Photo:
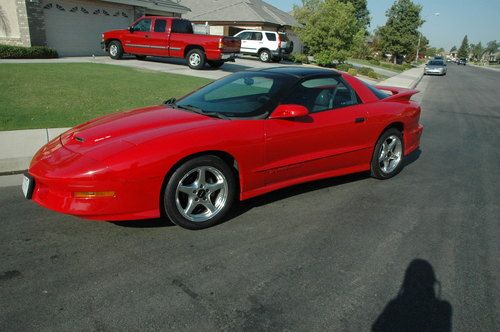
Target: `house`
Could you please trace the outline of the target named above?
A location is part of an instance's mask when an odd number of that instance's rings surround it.
[[[293,16],[261,0],[180,0],[179,4],[189,7],[191,11],[186,13],[185,17],[191,20],[195,25],[195,31],[198,33],[208,33],[214,35],[227,35],[232,36],[242,30],[251,29],[277,31],[282,31],[287,32],[288,36],[294,43],[294,53],[302,52],[302,44],[291,29],[300,25]]]
[[[180,17],[189,12],[189,8],[175,1],[167,0],[0,0],[0,44],[27,46],[43,45],[55,48],[61,56],[104,55],[100,47],[101,35],[104,31],[115,29],[123,29],[127,27],[137,18],[144,15],[160,15]]]

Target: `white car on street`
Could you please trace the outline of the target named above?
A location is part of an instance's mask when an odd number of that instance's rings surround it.
[[[249,55],[258,56],[262,62],[269,62],[273,60],[280,61],[283,57],[291,52],[293,48],[293,44],[287,37],[285,33],[272,31],[250,30],[243,30],[233,36],[241,39],[241,46],[240,51],[242,54]]]

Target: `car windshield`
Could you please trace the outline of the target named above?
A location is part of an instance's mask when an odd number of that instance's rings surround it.
[[[184,97],[174,104],[179,108],[194,111],[203,114],[214,114],[230,118],[255,118],[265,117],[277,104],[278,96],[292,86],[295,82],[290,76],[276,73],[254,72],[240,72],[214,82]]]
[[[434,66],[443,66],[443,64],[444,64],[442,60],[433,60],[435,61],[431,61],[427,64],[429,65]]]

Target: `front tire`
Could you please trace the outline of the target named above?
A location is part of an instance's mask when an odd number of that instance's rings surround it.
[[[180,226],[189,229],[195,230],[210,227],[218,223],[223,219],[230,209],[236,197],[237,189],[236,178],[231,168],[221,159],[215,156],[208,155],[195,158],[187,161],[175,170],[168,181],[164,191],[163,202],[164,211],[171,221]]]
[[[265,50],[261,50],[258,55],[260,60],[260,61],[265,62],[270,62],[272,58],[270,51],[263,49]]]
[[[117,60],[121,59],[123,55],[123,49],[121,43],[118,41],[111,41],[108,47],[108,51],[109,55],[112,59]]]
[[[187,53],[186,58],[188,66],[192,69],[197,69],[195,70],[201,69],[204,67],[206,60],[205,53],[200,49],[192,49]]]
[[[404,152],[404,148],[402,134],[400,131],[394,128],[391,128],[384,132],[377,142],[372,158],[371,165],[371,174],[374,178],[381,179],[388,179],[394,176],[400,172],[403,166]]]

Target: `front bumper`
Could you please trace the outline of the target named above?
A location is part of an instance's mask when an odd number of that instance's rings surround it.
[[[424,74],[429,75],[444,75],[446,72],[446,70],[440,70],[428,69],[424,69]]]
[[[163,178],[149,178],[133,179],[127,178],[126,174],[115,172],[101,162],[69,150],[63,146],[58,138],[45,146],[35,155],[29,169],[29,175],[35,180],[31,199],[38,204],[53,211],[96,220],[124,220],[156,218],[160,217],[160,207],[159,200]],[[79,198],[74,196],[76,192],[104,192],[112,190],[116,194],[112,197]]]

